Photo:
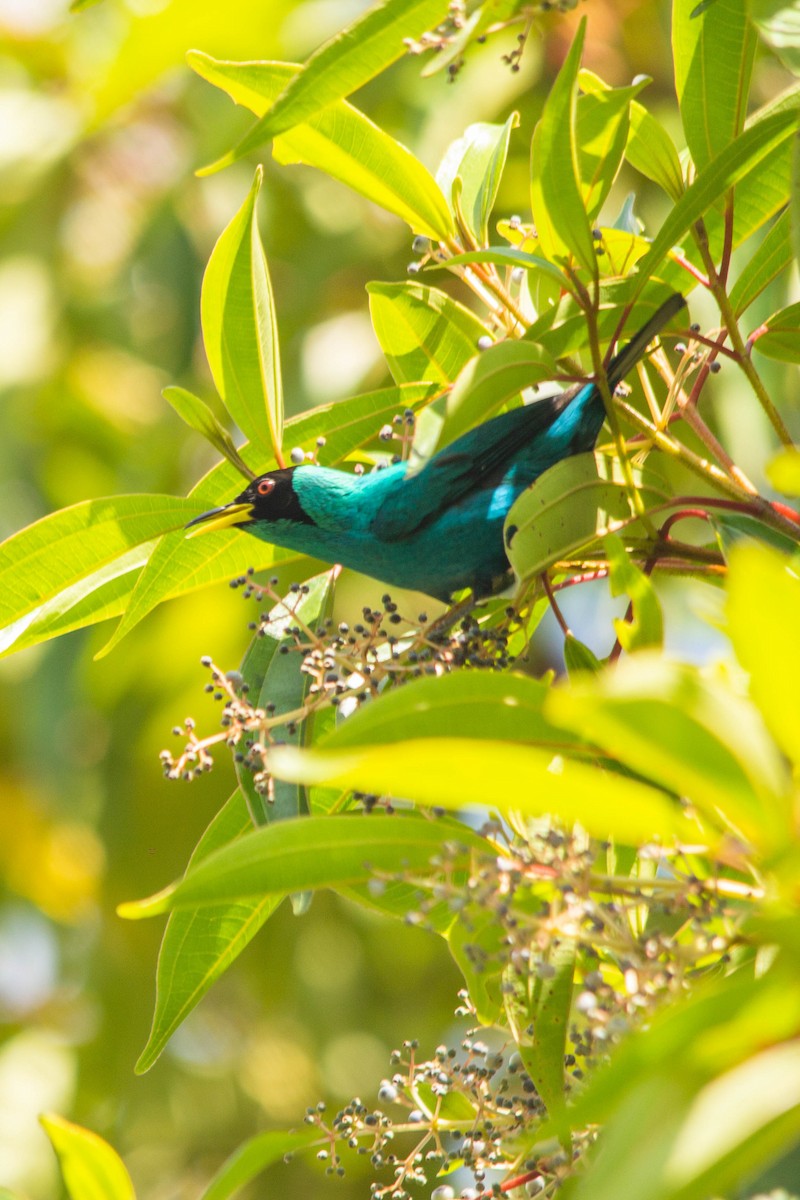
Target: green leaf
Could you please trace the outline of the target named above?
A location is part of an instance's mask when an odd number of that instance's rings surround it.
[[[688,798],[707,824],[706,836],[713,836],[721,816],[758,848],[778,844],[786,837],[786,771],[754,707],[722,683],[703,676],[697,669],[668,661],[657,654],[643,652],[618,662],[614,670],[574,680],[569,688],[554,688],[545,705],[545,714],[555,723],[579,733],[639,774],[674,793]]]
[[[750,16],[762,40],[773,50],[784,65],[796,75],[800,74],[800,13],[796,4],[789,0],[749,0],[749,10]]]
[[[448,0],[384,0],[377,3],[319,48],[309,59],[299,74],[288,85],[265,115],[233,149],[214,165],[219,168],[233,163],[268,140],[307,121],[328,106],[352,93],[404,55],[406,51],[404,39],[418,37],[444,19],[448,12]]]
[[[532,742],[563,748],[566,744],[563,731],[543,718],[542,709],[549,688],[546,683],[515,672],[492,673],[462,671],[437,677],[420,678],[387,692],[363,705],[315,744],[321,749],[340,749],[344,747],[395,743],[409,738],[456,737]]]
[[[599,213],[617,176],[628,140],[630,107],[633,99],[649,83],[648,78],[624,88],[592,87],[582,72],[578,73],[578,82],[584,93],[578,98],[576,116],[576,138],[582,195],[589,219],[594,220]]]
[[[550,813],[570,825],[579,821],[591,835],[604,839],[610,836],[634,845],[658,837],[668,841],[678,837],[697,842],[701,830],[661,792],[631,779],[608,774],[589,765],[552,756],[552,750],[493,740],[436,737],[411,739],[389,745],[372,745],[339,751],[317,750],[303,752],[287,747],[275,748],[269,761],[275,775],[309,784],[328,784],[377,794],[403,797],[420,804],[440,806],[458,811],[475,805],[536,816]]]
[[[371,317],[375,333],[393,376],[398,383],[421,381],[450,384],[463,366],[476,354],[479,339],[489,332],[470,310],[454,301],[442,291],[416,282],[392,283],[375,283],[367,284]]]
[[[581,23],[568,55],[550,92],[533,136],[531,156],[531,203],[534,222],[545,257],[555,261],[573,255],[592,277],[596,277],[597,267],[590,222],[582,199],[576,136],[576,84],[586,27],[585,17]]]
[[[283,429],[283,398],[277,329],[272,291],[266,258],[258,230],[256,205],[262,179],[262,170],[259,166],[252,187],[243,205],[217,241],[204,274],[201,298],[201,316],[205,349],[216,387],[231,416],[248,439],[280,460]]]
[[[539,574],[557,562],[568,559],[581,549],[604,539],[608,532],[626,526],[642,535],[642,529],[634,523],[635,516],[625,484],[610,477],[611,463],[605,456],[588,453],[564,459],[542,474],[516,501],[506,518],[504,535],[509,559],[519,579],[525,581]],[[640,490],[647,506],[666,501],[665,495],[648,486]]]
[[[156,978],[156,1003],[150,1035],[134,1069],[141,1075],[154,1065],[169,1039],[214,983],[234,961],[280,904],[283,897],[271,895],[263,898],[234,900],[219,905],[171,913],[161,943]],[[206,829],[189,861],[189,871],[214,851],[233,842],[251,830],[252,824],[247,805],[241,791],[237,789]]]
[[[317,1127],[310,1127],[296,1132],[270,1131],[258,1134],[249,1139],[236,1149],[224,1163],[200,1196],[200,1200],[227,1200],[264,1170],[294,1153],[324,1142],[324,1138]]]
[[[80,12],[94,6],[103,0],[71,0],[69,8],[69,12]]]
[[[787,362],[800,362],[800,302],[790,305],[769,317],[765,323],[768,332],[760,335],[754,343],[754,348],[769,358]]]
[[[628,555],[621,539],[616,534],[608,534],[603,541],[609,563],[611,596],[628,595],[633,607],[633,616],[630,622],[617,618],[613,619],[615,631],[622,649],[629,653],[644,648],[661,647],[663,640],[663,618],[659,601],[651,580]]]
[[[563,650],[565,666],[570,677],[582,671],[597,672],[601,669],[602,665],[591,649],[577,638],[570,632],[565,636]]]
[[[756,204],[758,216],[748,222],[748,234],[771,217],[775,210],[771,203],[765,203],[758,168],[776,155],[786,155],[788,161],[797,122],[797,113],[791,110],[776,113],[749,127],[704,168],[675,205],[654,239],[648,255],[639,262],[637,277],[639,288],[656,271],[664,258],[699,218],[704,217],[719,197],[734,185],[740,185],[736,198],[737,216],[741,223],[740,202],[741,185],[746,184],[751,176],[758,179],[759,191],[747,200]],[[741,226],[735,244],[745,235]],[[768,174],[774,174],[774,166],[770,161]],[[774,197],[779,204],[786,202]]]
[[[206,438],[245,478],[252,480],[256,476],[240,456],[231,437],[205,402],[182,387],[172,386],[163,389],[162,394],[175,411],[187,425]]]
[[[119,907],[120,916],[136,920],[176,909],[222,903],[256,895],[272,895],[367,882],[377,872],[400,874],[407,870],[424,870],[452,844],[481,851],[488,844],[468,828],[445,821],[436,822],[396,815],[389,818],[356,814],[287,820],[264,826],[209,855],[181,880],[146,900],[125,903]],[[291,762],[291,756],[310,757],[310,753],[286,746],[274,748],[270,756],[270,770],[275,756]],[[288,779],[287,772],[273,772],[278,778]],[[314,782],[294,775],[294,782]]]
[[[509,339],[495,344],[471,360],[461,371],[447,399],[445,419],[436,448],[440,449],[491,416],[502,406],[528,388],[552,378],[557,372],[556,362],[544,349],[530,342]]]
[[[739,660],[750,673],[750,690],[773,735],[784,752],[795,763],[800,763],[800,633],[797,616],[800,599],[800,581],[789,560],[766,547],[754,544],[743,544],[734,548],[730,555],[727,610],[729,633]]]
[[[154,539],[169,530],[182,529],[196,509],[190,500],[158,495],[127,495],[87,501],[51,514],[7,539],[0,548],[0,654],[62,632],[113,614],[129,587],[125,576],[138,566]]]
[[[408,223],[414,232],[439,240],[453,235],[454,227],[447,203],[431,174],[412,153],[345,101],[339,101],[275,140],[273,158],[284,164],[302,163],[319,169]],[[188,56],[189,65],[205,79],[224,90],[233,100],[261,116],[301,69],[290,64],[271,62],[235,63],[222,62],[193,50]]]
[[[519,123],[519,115],[513,112],[504,125],[479,123],[468,126],[463,136],[449,146],[437,172],[436,181],[449,202],[452,211],[463,216],[468,230],[479,245],[485,245],[488,240],[489,219],[496,200],[507,156],[511,132]],[[457,205],[454,186],[456,178],[462,182]]]
[[[525,1068],[546,1106],[551,1119],[558,1119],[565,1105],[564,1062],[572,999],[576,949],[573,940],[552,941],[542,961],[543,969],[520,980],[512,978],[513,989],[506,991],[506,1013]],[[532,1035],[527,1031],[532,1027]]]
[[[792,263],[794,257],[791,234],[791,212],[787,209],[778,218],[771,227],[758,248],[747,258],[730,294],[730,302],[737,316],[741,315],[771,282]]]
[[[453,255],[439,263],[431,263],[427,269],[445,269],[453,266],[487,262],[512,268],[521,267],[532,272],[540,272],[545,274],[562,289],[570,288],[570,282],[563,272],[547,260],[514,247],[498,246],[491,246],[484,249]]]
[[[628,137],[625,154],[632,166],[647,178],[659,185],[673,201],[679,200],[684,190],[683,176],[679,156],[671,137],[664,127],[642,104],[635,100],[631,103]]]
[[[57,1155],[64,1185],[71,1200],[135,1200],[133,1184],[121,1159],[105,1141],[92,1132],[51,1113],[39,1118]]]
[[[697,170],[701,171],[741,134],[746,116],[756,41],[748,14],[749,0],[718,0],[699,16],[694,14],[695,0],[675,0],[673,7],[672,36],[676,88],[686,140]]]

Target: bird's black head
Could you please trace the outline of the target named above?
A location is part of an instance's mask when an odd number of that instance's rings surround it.
[[[270,523],[281,519],[306,524],[313,523],[303,508],[293,485],[294,466],[267,472],[253,480],[241,494],[228,504],[201,514],[188,523],[187,527],[202,526],[197,532],[206,532],[238,525],[245,526],[258,522]]]

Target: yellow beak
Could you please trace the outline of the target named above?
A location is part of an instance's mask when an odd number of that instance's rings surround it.
[[[205,512],[188,522],[185,528],[199,526],[186,536],[190,537],[230,527],[249,521],[254,507],[249,503],[232,503]]]

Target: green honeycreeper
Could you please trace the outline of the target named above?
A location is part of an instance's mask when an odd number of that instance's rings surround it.
[[[592,450],[606,415],[597,383],[589,382],[501,414],[464,434],[435,455],[413,475],[406,461],[363,475],[312,465],[276,469],[257,477],[233,502],[197,516],[189,525],[202,525],[208,530],[237,525],[264,541],[353,569],[387,584],[418,591],[447,602],[453,592],[467,588],[480,598],[506,587],[510,568],[503,537],[504,520],[517,497],[547,469],[567,457]],[[653,339],[686,303],[678,293],[672,295],[607,366],[607,379],[611,392],[640,359]]]

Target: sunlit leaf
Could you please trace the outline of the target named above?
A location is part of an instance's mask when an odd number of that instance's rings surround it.
[[[129,495],[86,501],[50,515],[13,535],[0,546],[0,646],[4,652],[12,649],[37,620],[42,620],[44,630],[38,638],[27,637],[26,645],[60,630],[51,623],[82,601],[80,625],[91,622],[94,612],[107,617],[127,588],[127,582],[116,583],[139,563],[137,551],[168,531],[183,528],[195,508],[190,500],[158,495]],[[84,599],[84,592],[91,592],[91,599]]]
[[[618,663],[614,670],[574,680],[569,688],[555,688],[548,697],[544,711],[550,719],[576,731],[643,776],[678,795],[686,796],[712,831],[721,817],[757,846],[768,847],[786,836],[785,769],[754,707],[721,682],[705,678],[697,669],[668,661],[657,654],[641,652]]]
[[[531,204],[535,226],[546,257],[555,261],[573,255],[592,277],[597,273],[595,250],[590,223],[582,198],[576,140],[576,84],[586,26],[584,18],[557,78],[550,90],[543,112],[534,132],[531,151]]]
[[[661,791],[633,780],[554,755],[552,750],[493,740],[450,738],[411,739],[389,745],[371,745],[338,751],[300,751],[287,747],[276,748],[270,757],[271,770],[278,776],[312,784],[321,783],[410,799],[417,803],[459,810],[475,805],[537,816],[551,814],[570,824],[579,821],[594,837],[612,837],[633,845],[657,836],[669,841],[676,837],[687,837],[696,843],[701,831]]]
[[[207,266],[203,281],[201,306],[204,346],[217,389],[229,412],[249,441],[280,458],[283,429],[283,397],[277,327],[269,271],[258,229],[256,206],[263,172],[258,167],[253,185],[244,203],[218,240]]]
[[[175,411],[190,427],[203,436],[247,479],[252,479],[256,476],[240,456],[230,435],[223,427],[207,404],[198,397],[182,387],[171,386],[164,389],[162,394]]]
[[[379,0],[372,7],[318,49],[267,112],[233,150],[215,165],[219,168],[237,160],[270,139],[309,119],[331,104],[352,93],[406,53],[405,38],[417,38],[447,16],[448,0]]]
[[[672,35],[676,87],[686,140],[698,172],[705,167],[741,133],[747,111],[751,75],[757,39],[750,24],[748,0],[718,0],[699,16],[694,12],[696,0],[676,0],[673,6]]]
[[[123,1162],[114,1150],[96,1134],[55,1114],[45,1114],[40,1119],[57,1155],[64,1185],[71,1200],[135,1200],[133,1184]]]
[[[431,174],[412,153],[350,104],[340,100],[274,141],[273,156],[283,164],[302,163],[316,167],[408,223],[413,231],[438,240],[453,234],[453,222],[445,199]],[[230,63],[218,61],[196,50],[188,55],[189,65],[205,79],[227,92],[233,100],[261,116],[301,69],[290,64],[273,62]]]
[[[367,287],[373,327],[393,376],[398,383],[426,380],[438,383],[450,383],[465,364],[476,353],[479,339],[489,332],[473,313],[438,289],[418,283],[401,283],[370,283]]]
[[[796,4],[789,0],[750,0],[748,7],[751,18],[762,40],[770,46],[786,67],[796,75],[800,74],[800,13]]]
[[[437,172],[436,179],[443,193],[450,200],[453,211],[462,215],[470,232],[480,246],[488,241],[489,218],[496,199],[507,155],[512,130],[519,122],[518,114],[513,113],[503,126],[481,123],[468,126],[463,136],[449,146]],[[457,206],[455,200],[454,183],[457,177],[461,182]]]
[[[630,105],[633,99],[646,85],[648,80],[644,79],[628,87],[618,88],[597,87],[590,90],[585,90],[583,73],[579,72],[578,81],[584,93],[578,98],[576,120],[576,141],[582,194],[588,217],[591,221],[598,215],[610,191],[620,167],[628,138]]]

